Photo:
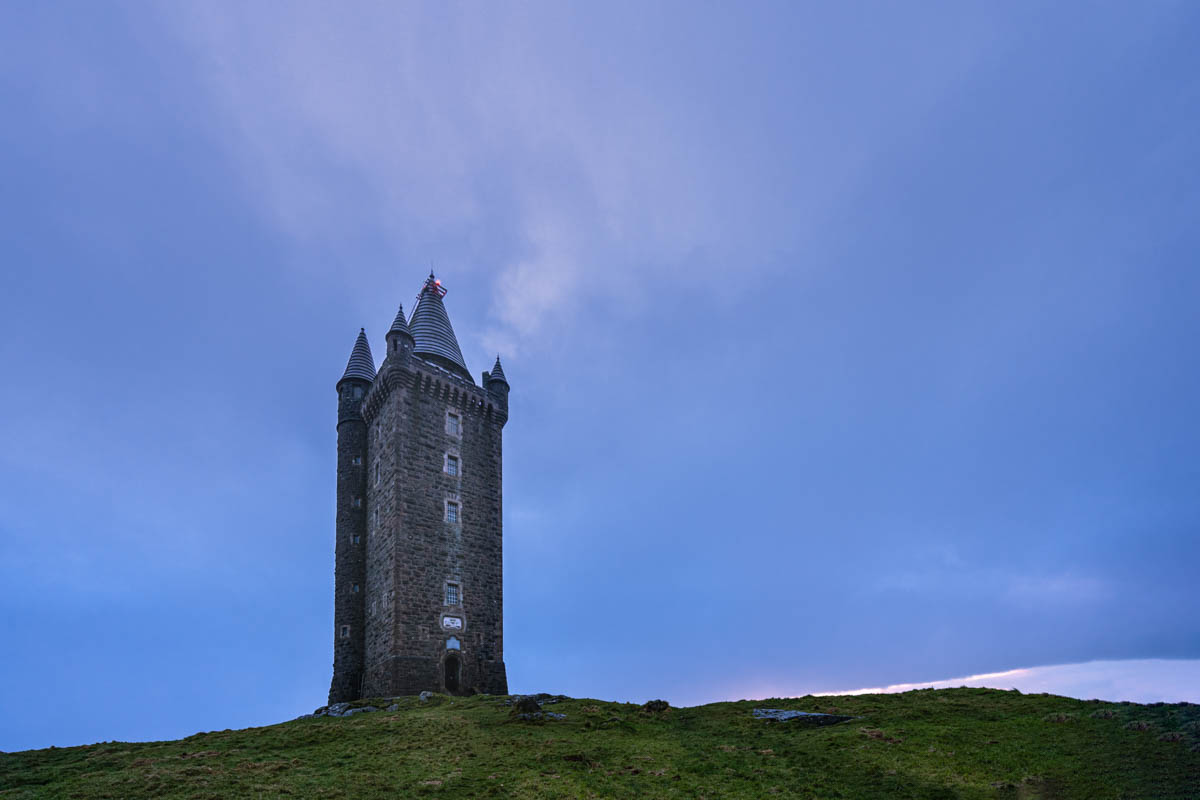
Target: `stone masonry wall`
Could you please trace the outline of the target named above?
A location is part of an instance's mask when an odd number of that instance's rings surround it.
[[[360,412],[361,398],[369,386],[365,381],[349,380],[339,384],[339,420],[337,430],[337,474],[335,538],[334,663],[334,672],[329,694],[330,704],[357,699],[361,690],[364,665],[364,604],[366,581],[366,465],[368,460],[367,429]]]
[[[385,696],[447,690],[442,664],[450,653],[461,661],[458,692],[508,693],[503,661],[501,492],[502,468],[501,431],[507,415],[492,408],[493,396],[472,384],[407,354],[386,360],[364,411],[368,444],[365,653],[365,677],[361,696]],[[459,584],[462,604],[450,607],[444,603],[446,582]],[[455,435],[447,430],[447,411],[460,415],[462,433]],[[446,501],[459,502],[460,522],[446,522]],[[452,477],[445,470],[447,452],[459,458],[460,474]],[[445,629],[441,620],[449,615],[463,620],[461,629]],[[451,635],[459,641],[460,650],[446,650]]]

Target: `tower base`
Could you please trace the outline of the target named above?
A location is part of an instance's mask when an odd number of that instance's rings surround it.
[[[418,694],[424,691],[462,696],[476,694],[507,695],[508,691],[505,663],[501,661],[474,661],[455,651],[449,651],[439,658],[395,656],[370,668],[362,692],[362,697],[386,697]]]

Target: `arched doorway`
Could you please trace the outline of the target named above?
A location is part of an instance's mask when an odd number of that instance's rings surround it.
[[[459,692],[460,680],[460,674],[461,668],[459,658],[455,655],[451,654],[446,656],[443,663],[443,683],[446,691],[452,694]]]

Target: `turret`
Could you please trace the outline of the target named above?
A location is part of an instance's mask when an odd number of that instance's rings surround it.
[[[339,398],[339,423],[346,419],[358,416],[362,398],[374,380],[376,372],[373,358],[364,329],[360,329],[360,333],[357,338],[343,375],[336,385]]]
[[[493,398],[495,408],[501,419],[501,424],[506,422],[508,414],[508,398],[510,387],[505,375],[498,354],[494,366],[490,372],[482,372],[482,382],[485,389]]]
[[[365,645],[366,505],[367,428],[361,413],[362,402],[375,377],[374,362],[364,330],[360,330],[343,376],[337,383],[338,401],[335,547],[334,672],[329,695],[329,703],[357,700],[361,688],[365,654]]]
[[[391,361],[405,362],[415,346],[415,341],[405,317],[402,304],[386,336],[387,346],[386,360]]]

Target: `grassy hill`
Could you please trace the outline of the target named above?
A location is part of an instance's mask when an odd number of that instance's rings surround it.
[[[544,709],[567,715],[564,720],[517,721],[501,697],[398,699],[398,710],[296,720],[263,728],[197,734],[176,742],[103,744],[0,755],[0,798],[235,798],[574,797],[1027,798],[1200,798],[1200,706],[1088,702],[1053,696],[980,689],[918,690],[904,694],[800,698],[718,704],[652,713],[633,705],[567,698]],[[756,706],[845,714],[853,719],[827,726],[754,719]]]

